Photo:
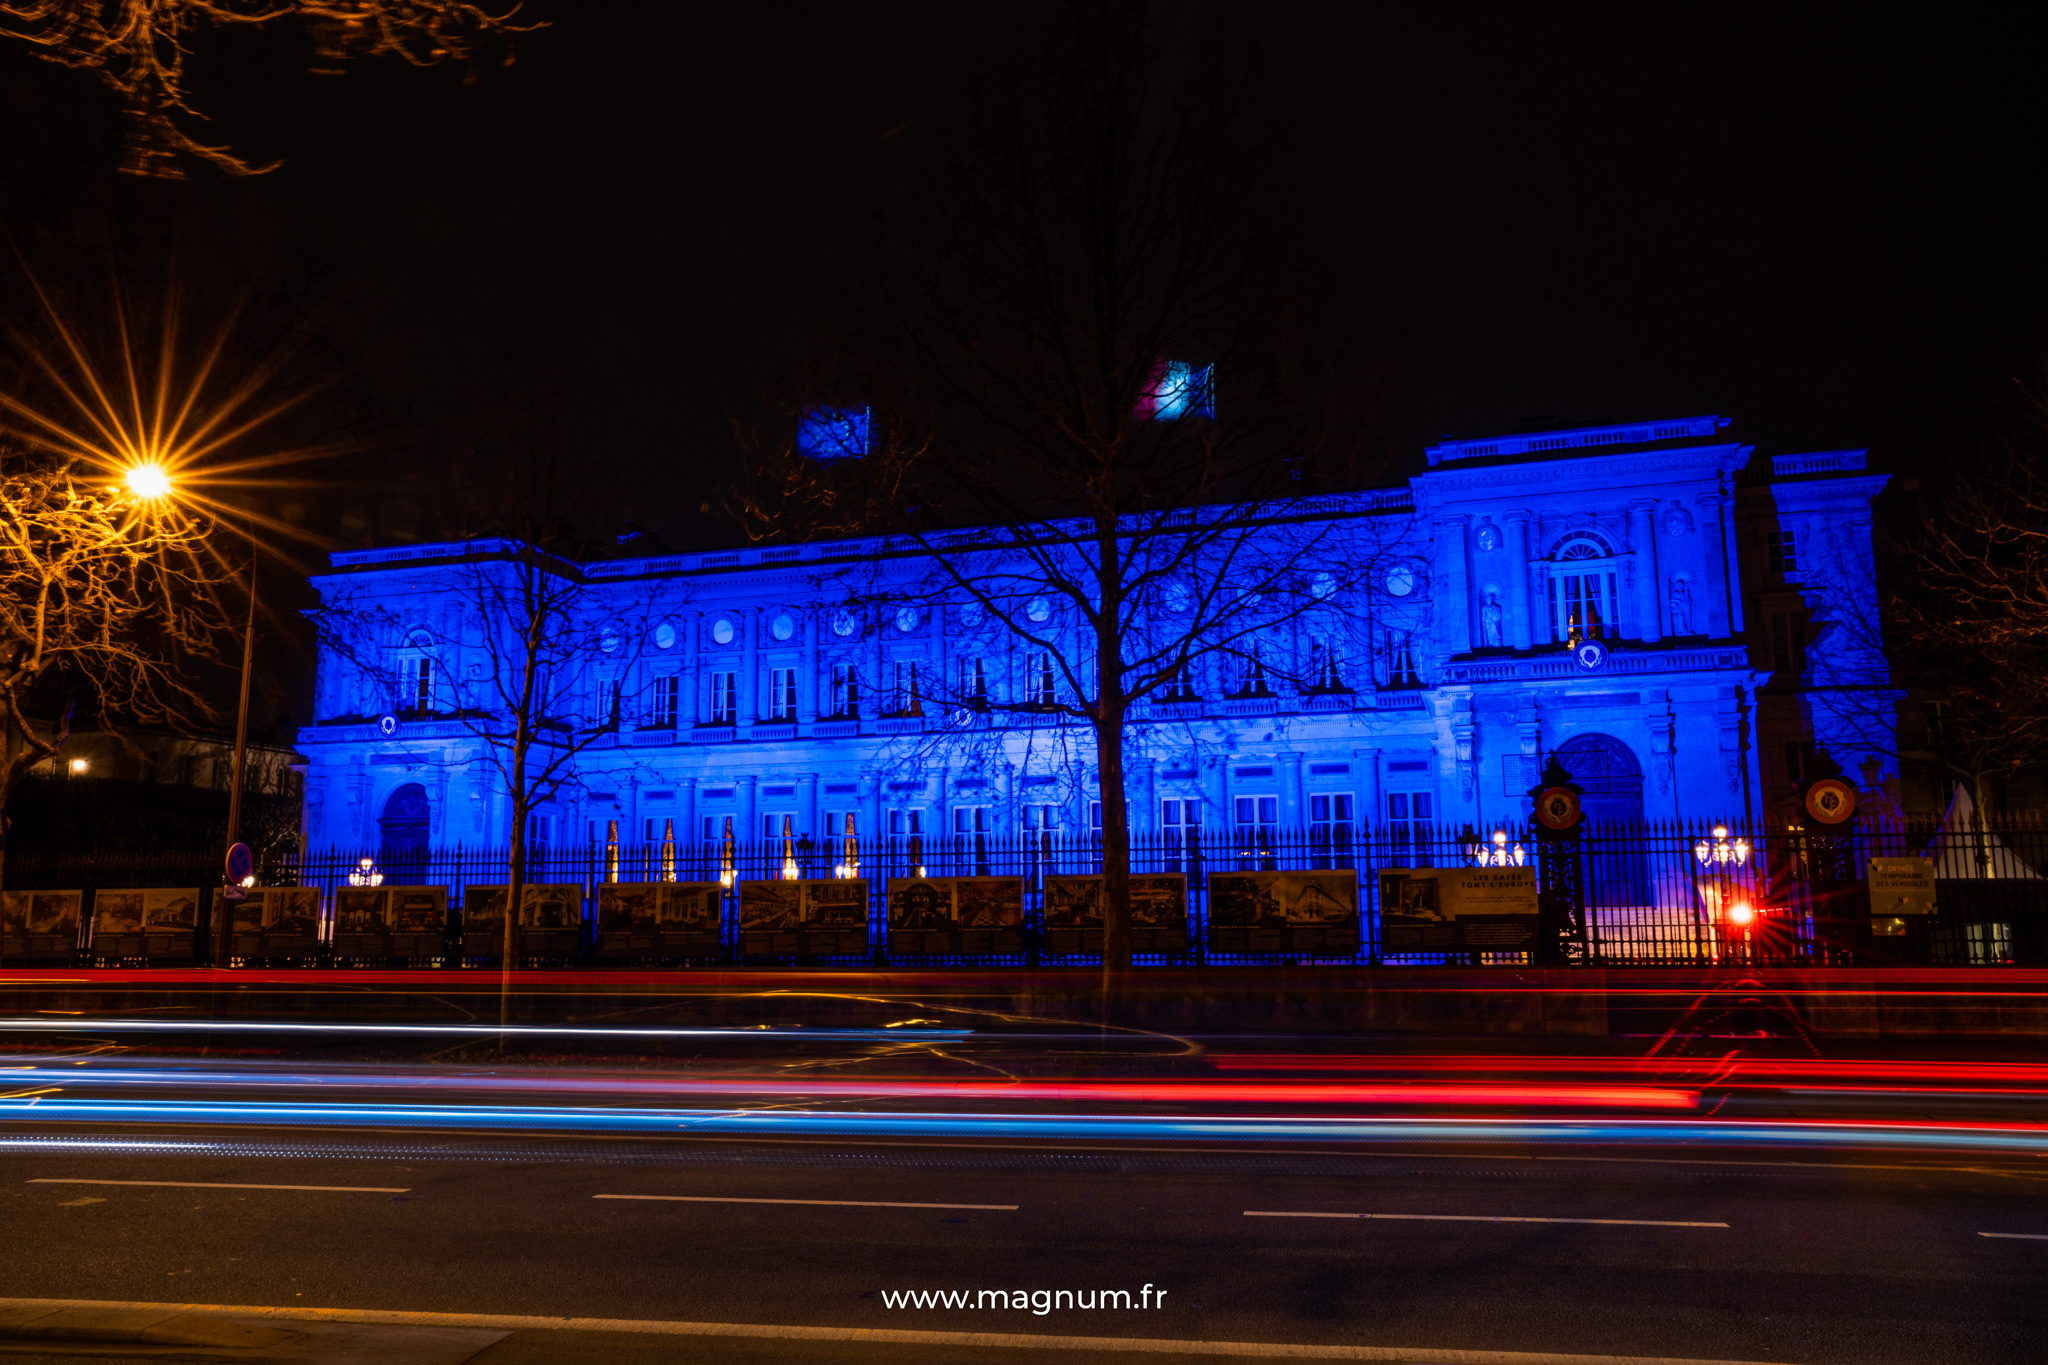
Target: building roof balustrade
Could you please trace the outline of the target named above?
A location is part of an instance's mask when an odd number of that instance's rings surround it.
[[[1427,461],[1431,466],[1450,461],[1514,456],[1562,450],[1637,445],[1684,439],[1711,438],[1730,425],[1730,419],[1711,416],[1612,426],[1573,428],[1547,432],[1469,440],[1447,439],[1425,450]]]
[[[1867,468],[1867,449],[1853,449],[1828,452],[1772,456],[1772,476],[1780,478],[1826,473],[1861,472]]]
[[[696,726],[687,735],[687,742],[694,745],[705,744],[732,743],[735,738],[735,728],[729,724]]]
[[[824,739],[848,738],[857,737],[861,732],[861,724],[857,717],[819,721],[812,728],[813,738]]]
[[[751,742],[766,742],[792,740],[797,737],[797,726],[792,722],[774,722],[770,723],[756,723],[748,729],[746,739]]]

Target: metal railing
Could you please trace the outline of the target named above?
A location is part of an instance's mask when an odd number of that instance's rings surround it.
[[[1796,828],[1686,822],[1592,823],[1554,856],[1577,858],[1580,891],[1560,960],[1573,964],[1629,966],[2048,963],[2048,821],[2024,815],[1957,831],[1928,820],[1863,821],[1844,836],[1815,835]],[[1073,952],[1074,935],[1046,935],[1047,879],[1101,874],[1099,837],[1042,832],[1002,836],[983,833],[757,841],[549,845],[528,850],[527,884],[575,887],[581,900],[581,948],[564,953],[560,934],[545,958],[553,963],[669,960],[656,948],[632,957],[600,952],[605,884],[675,882],[723,883],[716,955],[722,961],[789,960],[742,950],[740,904],[747,882],[856,876],[866,881],[867,938],[858,952],[839,946],[821,958],[853,964],[1081,965],[1099,960],[1099,948]],[[1265,826],[1142,833],[1130,840],[1132,875],[1177,874],[1185,879],[1185,947],[1138,952],[1140,964],[1224,965],[1284,961],[1366,964],[1528,964],[1533,952],[1383,952],[1380,873],[1405,869],[1454,869],[1498,861],[1536,866],[1539,842],[1527,827],[1496,826],[1482,832],[1421,824],[1377,827],[1337,823],[1297,828]],[[505,885],[508,853],[502,848],[335,848],[275,855],[259,869],[262,886],[318,889],[323,961],[330,951],[338,894],[356,881],[447,890],[446,944],[420,964],[480,960],[459,947],[469,888]],[[1347,872],[1356,895],[1356,934],[1337,920],[1306,949],[1246,948],[1211,932],[1208,877],[1215,872]],[[1021,881],[1020,947],[1005,953],[930,955],[890,951],[887,883],[915,878],[1002,877]],[[96,961],[92,924],[96,893],[124,888],[199,888],[201,930],[218,905],[218,861],[210,854],[75,858],[29,851],[12,852],[6,868],[9,893],[79,890],[76,954]],[[1891,916],[1871,904],[1862,874],[1869,858],[1932,858],[1936,893],[1931,913]],[[11,894],[1,953],[15,965],[25,957],[22,896]],[[203,946],[182,960],[204,960]]]

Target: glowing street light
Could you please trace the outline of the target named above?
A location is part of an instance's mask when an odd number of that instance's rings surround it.
[[[153,501],[168,496],[173,488],[169,473],[159,464],[145,463],[129,467],[126,476],[126,485],[131,493],[140,499]]]
[[[376,868],[374,858],[366,856],[359,860],[357,867],[348,874],[347,880],[352,887],[374,887],[381,886],[384,880],[384,874]]]

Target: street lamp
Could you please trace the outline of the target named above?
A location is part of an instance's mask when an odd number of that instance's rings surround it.
[[[1693,849],[1696,859],[1712,878],[1710,908],[1715,916],[1738,928],[1746,938],[1754,919],[1754,908],[1746,902],[1730,904],[1729,880],[1735,869],[1746,866],[1753,851],[1748,841],[1739,837],[1730,840],[1728,826],[1718,824],[1712,827],[1711,838],[1698,840]]]
[[[240,821],[245,782],[248,723],[253,669],[253,647],[258,599],[257,588],[258,548],[252,522],[243,529],[251,550],[248,587],[248,609],[240,683],[227,834],[230,856],[239,844]],[[127,467],[124,483],[133,495],[146,502],[171,498],[175,490],[169,471],[160,463],[146,459]],[[221,914],[216,934],[215,963],[226,965],[231,937],[231,915]],[[240,888],[253,888],[254,877],[238,878]]]

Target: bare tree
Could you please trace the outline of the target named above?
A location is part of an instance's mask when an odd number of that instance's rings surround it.
[[[145,497],[79,461],[0,450],[0,705],[7,737],[0,769],[0,877],[4,877],[8,799],[29,767],[61,754],[81,700],[102,717],[118,716],[135,724],[184,723],[211,713],[211,702],[190,671],[191,664],[218,658],[217,646],[234,628],[224,597],[234,575],[208,547],[209,522],[172,499]],[[40,726],[30,712],[37,701],[58,718]]]
[[[1278,631],[1320,614],[1336,633],[1352,629],[1351,595],[1396,539],[1369,529],[1370,499],[1313,495],[1345,414],[1330,387],[1306,384],[1287,274],[1267,251],[1260,169],[1271,151],[1247,130],[1244,82],[1218,45],[1197,51],[1136,7],[1075,5],[1063,11],[1040,46],[979,83],[984,96],[967,134],[938,161],[939,211],[900,243],[869,330],[838,350],[863,359],[824,367],[800,404],[792,439],[758,443],[738,505],[756,537],[881,534],[869,563],[834,582],[849,611],[955,611],[953,633],[1017,640],[1031,655],[1024,686],[998,698],[943,669],[923,694],[957,705],[1039,713],[1091,728],[1102,797],[1106,973],[1130,963],[1125,737],[1142,699],[1195,694],[1208,661],[1227,662],[1226,690],[1254,696],[1288,673],[1339,678],[1328,652],[1311,665],[1275,647]]]
[[[1899,663],[1911,700],[1925,714],[1933,743],[1927,754],[1945,773],[1967,786],[1980,810],[1997,806],[1994,780],[2048,762],[2048,482],[2035,462],[2011,451],[1994,471],[1957,479],[1926,515],[1907,555],[1918,589],[1894,597]]]
[[[296,18],[314,41],[316,71],[336,75],[341,60],[388,54],[417,67],[473,60],[487,40],[504,40],[542,25],[514,22],[517,5],[498,13],[463,0],[0,0],[0,35],[28,41],[56,63],[93,72],[123,100],[128,133],[122,171],[157,178],[182,178],[187,160],[202,161],[235,175],[261,174],[282,164],[252,165],[223,146],[198,142],[182,124],[206,118],[189,103],[184,67],[194,36],[211,28],[265,26]],[[508,41],[503,61],[512,60]]]

